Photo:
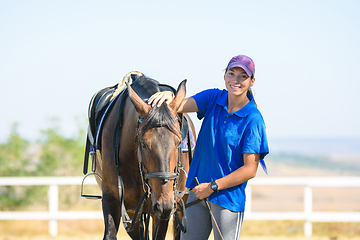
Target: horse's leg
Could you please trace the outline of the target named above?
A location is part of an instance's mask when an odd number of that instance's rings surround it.
[[[116,170],[115,161],[107,155],[109,151],[104,151],[103,155],[104,159],[102,169],[103,169],[102,180],[102,207],[104,219],[105,228],[104,235],[104,240],[115,240],[118,230],[120,222],[121,212],[121,206],[120,202],[118,186],[117,182],[118,180]]]
[[[115,240],[119,226],[120,222],[120,204],[119,199],[112,194],[107,192],[103,190],[103,195],[102,206],[104,218],[105,227],[104,236],[103,240]]]
[[[165,239],[168,227],[169,220],[160,220],[156,217],[153,217],[153,222],[152,226],[153,232],[153,238],[155,235],[154,235],[155,233],[157,224],[159,224],[159,226],[156,235],[156,239],[154,237],[153,240],[164,240]]]
[[[180,240],[181,229],[176,219],[174,217],[172,221],[173,227],[173,234],[174,238],[172,239],[176,240]],[[178,216],[180,221],[182,221],[182,217],[180,216]]]
[[[140,238],[139,223],[138,221],[134,226],[133,230],[129,232],[128,231],[128,235],[132,238],[131,239],[135,240],[139,240]]]
[[[102,207],[104,219],[105,228],[104,235],[104,240],[115,240],[118,230],[120,224],[121,208],[118,186],[118,176],[116,170],[115,162],[112,157],[112,152],[108,149],[105,150],[107,151],[103,151],[103,159],[104,159],[102,167],[103,172],[102,177]],[[104,144],[109,144],[104,141]]]

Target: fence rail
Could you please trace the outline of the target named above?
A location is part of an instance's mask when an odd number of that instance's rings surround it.
[[[245,219],[254,220],[305,220],[304,229],[305,236],[310,237],[312,234],[312,222],[360,222],[360,212],[313,212],[313,206],[312,187],[360,187],[360,177],[258,177],[249,181],[249,183],[246,189],[247,198]],[[49,234],[53,236],[57,236],[57,220],[72,219],[103,219],[102,211],[59,211],[58,208],[59,185],[80,185],[82,181],[83,177],[0,177],[0,186],[18,186],[41,185],[49,185],[48,195],[49,201],[49,210],[40,212],[28,211],[29,212],[17,211],[0,212],[0,220],[49,220]],[[287,186],[304,186],[304,211],[298,212],[253,212],[251,206],[252,200],[252,186],[256,185]],[[96,185],[95,179],[86,179],[86,185]]]

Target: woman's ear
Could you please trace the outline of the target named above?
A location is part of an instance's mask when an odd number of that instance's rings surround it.
[[[253,86],[255,82],[255,77],[251,78],[251,86]]]

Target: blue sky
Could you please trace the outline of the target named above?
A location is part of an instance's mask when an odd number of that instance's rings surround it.
[[[206,88],[224,88],[223,71],[232,56],[243,53],[254,59],[256,68],[255,98],[266,122],[269,138],[298,137],[322,138],[327,137],[360,137],[360,97],[358,93],[360,86],[359,58],[360,54],[360,5],[358,1],[225,1],[30,1],[0,1],[0,79],[1,83],[0,106],[0,141],[6,140],[12,123],[18,122],[20,134],[29,139],[37,139],[40,130],[50,126],[49,118],[56,117],[60,119],[62,131],[71,137],[77,127],[75,118],[86,119],[88,103],[93,94],[100,89],[115,84],[130,71],[137,70],[164,83],[177,87],[181,80],[187,79],[187,97]],[[194,120],[198,127],[201,122]]]

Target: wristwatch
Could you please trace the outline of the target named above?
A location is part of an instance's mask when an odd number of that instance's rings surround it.
[[[212,181],[210,185],[211,189],[215,192],[213,193],[218,193],[218,186],[216,182],[214,181]]]

